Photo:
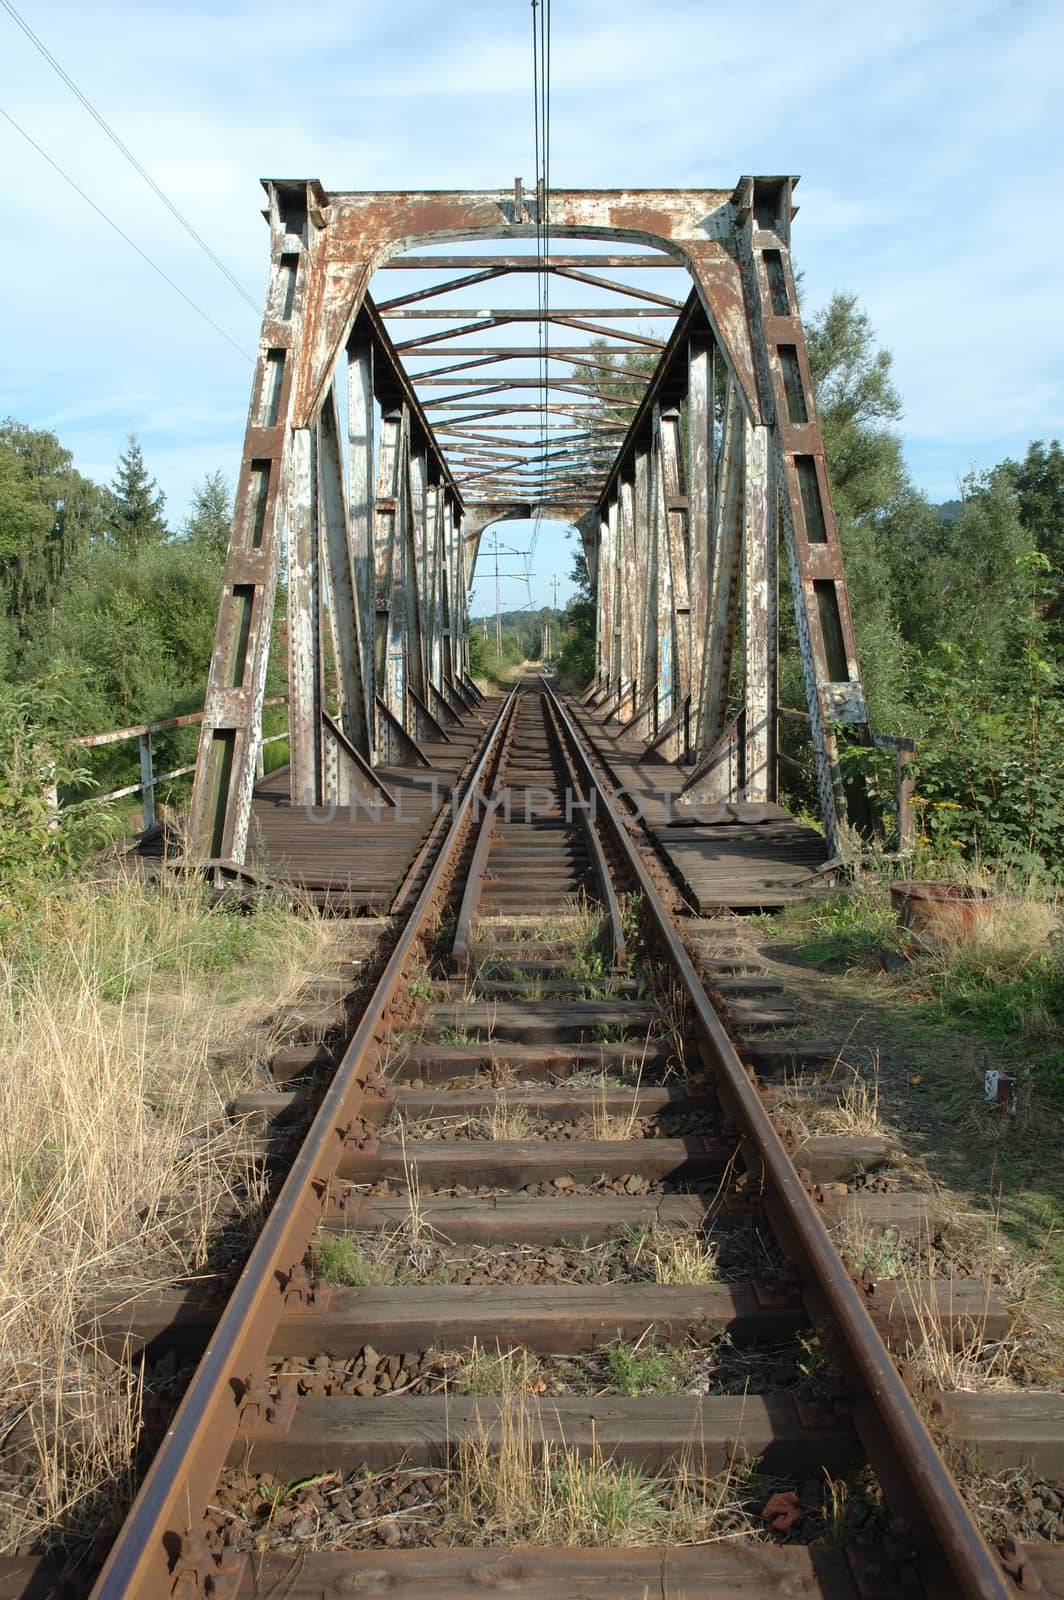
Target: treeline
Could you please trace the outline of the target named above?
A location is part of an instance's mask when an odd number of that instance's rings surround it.
[[[918,741],[917,802],[923,837],[935,854],[979,855],[1064,880],[1064,457],[1058,442],[1031,442],[1024,456],[965,479],[957,502],[933,506],[910,480],[897,431],[902,409],[890,361],[853,296],[838,295],[808,326],[808,345],[871,717],[876,730],[914,735]],[[133,435],[107,487],[83,477],[55,435],[8,420],[0,428],[0,730],[7,766],[25,729],[33,728],[61,751],[63,737],[199,710],[209,662],[231,513],[230,487],[218,472],[198,484],[186,522],[174,529]],[[493,618],[470,629],[473,671],[492,676],[544,653],[544,625],[552,622],[551,654],[569,682],[585,683],[594,667],[594,606],[580,555],[572,572],[579,590],[564,613],[513,611],[503,619],[503,650],[496,650]],[[781,703],[801,707],[804,699],[785,561],[780,564]],[[788,802],[816,810],[807,743],[792,723],[782,729]],[[888,832],[892,774],[874,753],[850,746],[846,760],[868,772]],[[131,753],[119,749],[84,761],[101,783],[130,781]],[[189,761],[194,734],[159,740],[160,767]]]
[[[0,691],[7,746],[18,727],[30,724],[60,747],[63,738],[181,714],[201,708],[213,637],[232,507],[229,487],[221,473],[211,474],[196,487],[188,519],[176,530],[166,520],[164,497],[146,467],[136,435],[131,435],[108,487],[82,476],[56,436],[9,419],[0,428]],[[129,782],[137,748],[120,745],[77,760],[105,785]],[[188,761],[195,746],[195,732],[160,737],[156,753],[159,770]]]
[[[1064,457],[1058,441],[1031,443],[1024,456],[964,479],[958,500],[936,507],[912,484],[896,429],[903,413],[889,352],[880,347],[854,296],[837,294],[822,313],[807,323],[808,345],[872,726],[917,737],[917,804],[923,838],[934,855],[979,856],[1064,880]],[[780,558],[780,703],[801,708],[805,704],[786,563]],[[593,670],[594,610],[587,590],[567,612],[560,665],[585,681]],[[781,730],[788,802],[816,810],[807,743],[792,723]],[[846,760],[869,775],[886,833],[893,780],[886,759],[850,746]]]
[[[470,618],[469,626],[470,665],[473,677],[500,683],[508,680],[514,668],[524,661],[537,661],[555,655],[565,613],[550,607],[527,608],[500,613],[498,630],[495,615]]]

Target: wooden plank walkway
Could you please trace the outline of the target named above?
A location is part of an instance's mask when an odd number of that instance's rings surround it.
[[[674,803],[690,771],[647,752],[646,744],[626,736],[614,719],[580,708],[576,716],[608,765],[616,786],[634,800],[688,898],[702,916],[721,911],[769,910],[821,893],[832,886],[830,875],[808,881],[828,861],[825,840],[815,829],[794,819],[784,808],[770,804],[757,809],[765,814],[759,821],[748,820],[752,808],[739,808],[737,817],[720,808],[711,822],[684,819]]]
[[[361,804],[330,812],[328,808],[310,809],[289,799],[289,767],[280,767],[256,783],[253,799],[246,862],[248,869],[272,884],[299,889],[311,903],[340,915],[386,912],[451,788],[477,748],[499,705],[501,697],[495,696],[448,730],[448,740],[420,743],[431,766],[380,764],[373,769],[396,801],[394,808],[382,804],[377,812]],[[151,861],[180,848],[178,843],[163,840],[157,832],[142,842],[137,853],[149,871]]]

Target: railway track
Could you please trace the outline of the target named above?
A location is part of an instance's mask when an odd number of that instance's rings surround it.
[[[751,1064],[773,1053],[734,1042],[736,1028],[756,1036],[766,985],[721,943],[699,963],[685,947],[674,891],[615,804],[573,718],[545,680],[527,680],[499,706],[432,859],[424,859],[380,977],[335,1069],[319,1049],[283,1053],[277,1089],[233,1108],[304,1132],[247,1266],[223,1309],[191,1291],[103,1316],[100,1337],[133,1357],[192,1350],[200,1362],[92,1592],[96,1596],[328,1597],[363,1593],[459,1600],[497,1591],[521,1597],[679,1597],[999,1597],[1037,1586],[1049,1560],[1041,1547],[988,1548],[962,1498],[888,1346],[903,1340],[913,1309],[905,1290],[857,1281],[832,1244],[830,1229],[848,1215],[876,1222],[876,1196],[833,1192],[878,1158],[874,1140],[789,1138]],[[1008,1460],[1000,1409],[944,1396],[945,1421],[987,1460]],[[944,1337],[978,1313],[959,1287],[931,1285],[930,1304]],[[644,1538],[601,1549],[622,1497],[641,1509]],[[863,1528],[811,1504],[816,1487],[867,1506]]]

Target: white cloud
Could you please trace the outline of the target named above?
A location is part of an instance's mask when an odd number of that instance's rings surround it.
[[[558,0],[553,9],[552,173],[558,185],[730,185],[745,171],[801,172],[794,246],[813,308],[838,286],[858,293],[895,361],[912,461],[940,484],[974,459],[987,464],[1025,439],[1062,432],[1064,331],[1054,317],[1061,235],[1057,73],[1064,19],[1050,0],[899,0],[889,8],[854,7],[851,0],[768,1],[756,17],[701,0]],[[162,0],[38,0],[27,19],[257,302],[268,258],[259,176],[317,176],[339,188],[503,187],[532,171],[530,11],[526,3],[474,0],[448,8],[433,0],[307,0],[296,11],[280,0],[217,0],[210,6]],[[6,180],[5,387],[0,410],[57,430],[85,469],[109,477],[130,425],[140,430],[148,459],[179,518],[192,481],[218,466],[236,475],[251,370],[1,121],[0,155]],[[245,349],[254,349],[258,318],[205,259],[9,19],[0,15],[6,107],[90,195]]]

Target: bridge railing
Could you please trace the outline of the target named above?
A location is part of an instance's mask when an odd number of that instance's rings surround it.
[[[99,801],[113,801],[137,794],[141,795],[143,827],[147,829],[154,825],[156,818],[155,791],[160,785],[191,774],[195,769],[195,763],[160,773],[155,772],[152,741],[153,735],[202,724],[204,714],[200,711],[157,721],[94,734],[74,736],[64,741],[66,748],[96,749],[126,741],[138,741],[140,772],[139,781],[95,796]],[[258,760],[258,776],[262,776],[262,747],[288,738],[288,730],[262,738]],[[263,702],[264,709],[287,703],[287,695],[269,697]],[[54,805],[58,806],[58,794],[53,790],[51,797]]]

